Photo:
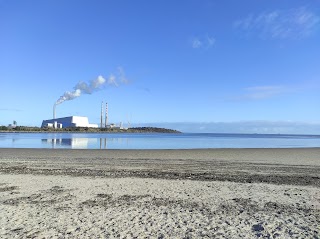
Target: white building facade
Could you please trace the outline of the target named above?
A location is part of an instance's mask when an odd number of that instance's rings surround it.
[[[98,128],[98,124],[90,124],[88,119],[87,117],[77,116],[68,116],[70,117],[57,118],[55,119],[43,120],[41,127],[44,128],[44,127],[55,128],[60,128],[77,127],[81,127]]]

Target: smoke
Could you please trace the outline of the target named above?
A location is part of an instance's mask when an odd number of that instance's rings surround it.
[[[82,93],[87,94],[91,94],[95,91],[99,90],[103,85],[106,81],[105,78],[103,78],[100,74],[97,79],[90,81],[88,85],[87,83],[81,81],[73,88],[76,90],[80,90],[81,92]]]
[[[118,83],[116,81],[116,77],[115,76],[111,74],[108,80],[108,84],[113,85],[117,87],[118,87]]]
[[[111,74],[107,79],[100,75],[94,80],[89,81],[88,83],[86,82],[81,81],[76,84],[73,91],[67,91],[61,96],[59,98],[55,103],[55,105],[61,104],[62,103],[66,101],[72,100],[79,97],[83,94],[91,94],[102,89],[107,85],[112,85],[118,87],[119,85],[117,77]],[[128,81],[125,77],[123,69],[120,67],[118,67],[119,76],[119,80],[120,84],[126,84],[129,82]]]
[[[122,67],[118,67],[118,71],[119,77],[120,82],[124,84],[128,84],[129,82],[129,81],[126,77],[125,73]]]
[[[79,89],[75,89],[77,90],[70,92],[71,91],[67,91],[61,96],[60,97],[56,102],[55,104],[58,105],[56,104],[60,104],[64,102],[64,101],[71,100],[80,96],[81,94],[81,90]]]

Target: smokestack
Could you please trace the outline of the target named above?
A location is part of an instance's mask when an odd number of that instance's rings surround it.
[[[101,107],[101,117],[100,128],[103,128],[103,102],[102,100]]]
[[[54,104],[53,109],[53,119],[57,118],[56,117],[56,104]]]
[[[105,116],[105,127],[107,127],[108,121],[108,103],[106,103]]]

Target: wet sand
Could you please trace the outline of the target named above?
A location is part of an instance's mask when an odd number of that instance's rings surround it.
[[[29,149],[0,149],[0,238],[100,238],[290,238],[320,238],[320,148],[310,149],[225,149],[181,150],[63,150]]]

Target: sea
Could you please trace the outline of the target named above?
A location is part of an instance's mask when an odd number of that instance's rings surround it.
[[[24,133],[17,132],[13,133],[0,133],[0,148],[38,148],[61,149],[182,149],[237,148],[295,148],[320,147],[320,135],[295,135],[273,134],[244,134],[198,133],[181,133],[177,134],[155,133]]]

